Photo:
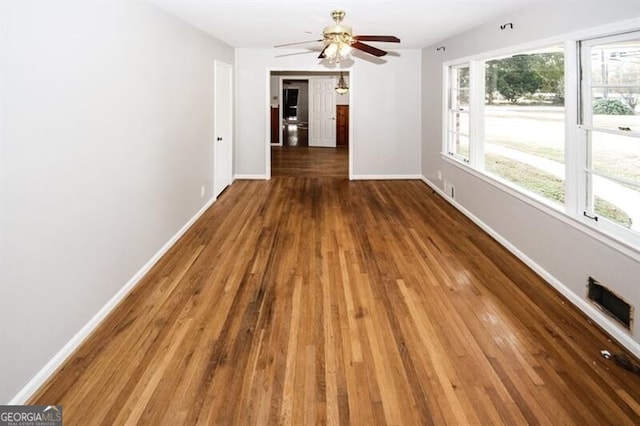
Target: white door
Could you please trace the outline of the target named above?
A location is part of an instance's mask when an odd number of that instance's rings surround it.
[[[231,184],[232,174],[232,67],[228,64],[216,61],[214,75],[215,100],[214,105],[214,141],[215,145],[214,154],[215,158],[214,167],[214,196],[216,199],[226,187]]]
[[[335,80],[331,78],[309,79],[309,146],[324,147],[336,147],[336,112],[335,85]]]

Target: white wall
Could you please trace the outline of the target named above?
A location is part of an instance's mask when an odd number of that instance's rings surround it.
[[[352,101],[350,108],[353,127],[353,139],[350,145],[354,156],[353,171],[354,177],[377,176],[416,176],[420,174],[420,77],[421,73],[420,50],[397,50],[399,56],[388,55],[384,64],[373,63],[361,58],[355,58],[350,69]],[[267,97],[270,92],[268,70],[339,71],[339,69],[330,69],[318,64],[317,54],[312,53],[296,54],[300,50],[292,51],[269,49],[236,49],[236,120],[235,171],[237,176],[266,177],[266,146],[269,138],[266,125],[267,115]]]
[[[589,275],[608,285],[636,307],[636,317],[640,304],[640,267],[639,256],[613,248],[579,229],[528,204],[442,159],[440,155],[442,144],[442,74],[443,62],[550,37],[639,16],[640,10],[637,2],[567,2],[537,4],[465,33],[443,41],[423,50],[422,105],[422,164],[423,176],[442,190],[444,179],[451,181],[456,188],[455,198],[458,203],[541,268],[543,274],[562,289],[571,298],[636,353],[640,355],[640,327],[636,324],[632,337],[612,321],[595,312],[586,300],[586,283]],[[500,31],[500,25],[509,22],[513,23],[513,30]],[[436,51],[438,46],[445,46],[446,51]],[[438,171],[442,171],[443,181],[438,179]]]
[[[212,136],[214,59],[233,64],[233,50],[154,6],[139,3],[50,2],[1,2],[2,54],[1,76],[2,106],[0,338],[0,403],[8,402],[212,197],[213,175],[213,151]],[[200,198],[200,185],[206,185],[206,197]]]
[[[279,84],[280,77],[276,75],[271,75],[270,80],[270,96],[271,96],[270,100],[271,106],[279,106],[280,103]]]

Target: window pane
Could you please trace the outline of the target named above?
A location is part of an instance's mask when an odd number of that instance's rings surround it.
[[[463,111],[469,111],[469,89],[464,89],[462,90],[452,90],[451,93],[450,104],[450,108]]]
[[[589,78],[579,77],[583,84],[590,80],[590,86],[581,86],[583,106],[591,104],[591,108],[582,110],[585,123],[591,123],[593,128],[588,130],[585,164],[586,168],[585,209],[601,218],[606,219],[625,228],[640,231],[640,140],[637,136],[640,131],[640,42],[639,32],[629,34],[607,37],[598,41],[585,43],[581,49],[583,69],[590,71]]]
[[[468,136],[456,133],[450,133],[450,146],[454,154],[457,154],[467,159],[469,158],[469,140]]]
[[[485,98],[487,104],[544,104],[564,105],[564,54],[562,46],[558,46],[519,54],[508,57],[486,61],[485,68]]]
[[[640,79],[640,39],[622,42],[594,45],[591,49],[591,72],[592,84],[607,84],[611,85],[626,84],[636,85]]]
[[[469,113],[463,113],[455,111],[450,111],[450,131],[457,133],[461,133],[468,136],[469,134]]]
[[[599,132],[593,132],[591,149],[592,157],[592,167],[594,171],[616,178],[634,183],[640,187],[640,138],[619,135]]]
[[[469,67],[460,67],[462,68],[457,68],[457,87],[460,88],[469,88],[470,82],[469,75]]]
[[[640,86],[633,88],[626,88],[622,89],[618,88],[596,87],[592,88],[592,104],[593,114],[592,119],[594,127],[599,128],[640,132],[640,112],[638,105],[640,98]]]
[[[469,98],[470,94],[469,87],[469,65],[465,66],[454,66],[450,68],[450,72],[449,107],[448,125],[449,137],[447,150],[451,153],[461,156],[467,161],[469,158],[469,115],[470,111],[469,104]]]
[[[485,169],[514,184],[558,203],[564,203],[564,178],[565,174],[564,155],[565,127],[564,122],[564,57],[563,48],[559,46],[488,61],[485,66],[486,82],[484,123],[485,135]]]
[[[455,109],[463,109],[468,111],[469,97],[469,67],[453,67],[451,70],[451,83],[450,104],[450,108]]]
[[[564,177],[558,177],[555,173],[550,173],[540,168],[531,167],[530,162],[514,160],[511,156],[507,156],[491,153],[485,154],[485,170],[527,190],[559,204],[564,203],[565,198]]]
[[[593,176],[593,191],[595,198],[595,204],[594,209],[596,214],[606,218],[623,227],[634,229],[640,232],[640,191],[627,186],[621,185],[608,179],[597,176]]]
[[[458,89],[468,89],[470,85],[469,72],[469,66],[462,67],[451,67],[451,83],[453,88]]]

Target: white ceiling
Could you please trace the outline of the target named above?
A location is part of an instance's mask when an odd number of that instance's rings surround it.
[[[450,36],[474,27],[490,19],[505,16],[511,11],[532,2],[531,0],[389,0],[344,0],[339,2],[311,0],[154,0],[155,4],[232,46],[244,48],[268,48],[280,44],[310,40],[322,38],[322,29],[331,23],[330,12],[335,9],[346,10],[345,24],[352,26],[355,35],[395,35],[403,41],[397,48],[424,48]],[[371,43],[379,47],[391,49],[396,46],[383,43]]]

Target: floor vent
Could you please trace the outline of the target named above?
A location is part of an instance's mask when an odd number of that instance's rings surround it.
[[[589,277],[588,282],[588,298],[594,302],[607,313],[621,323],[626,329],[631,330],[632,316],[633,307],[592,277]]]

